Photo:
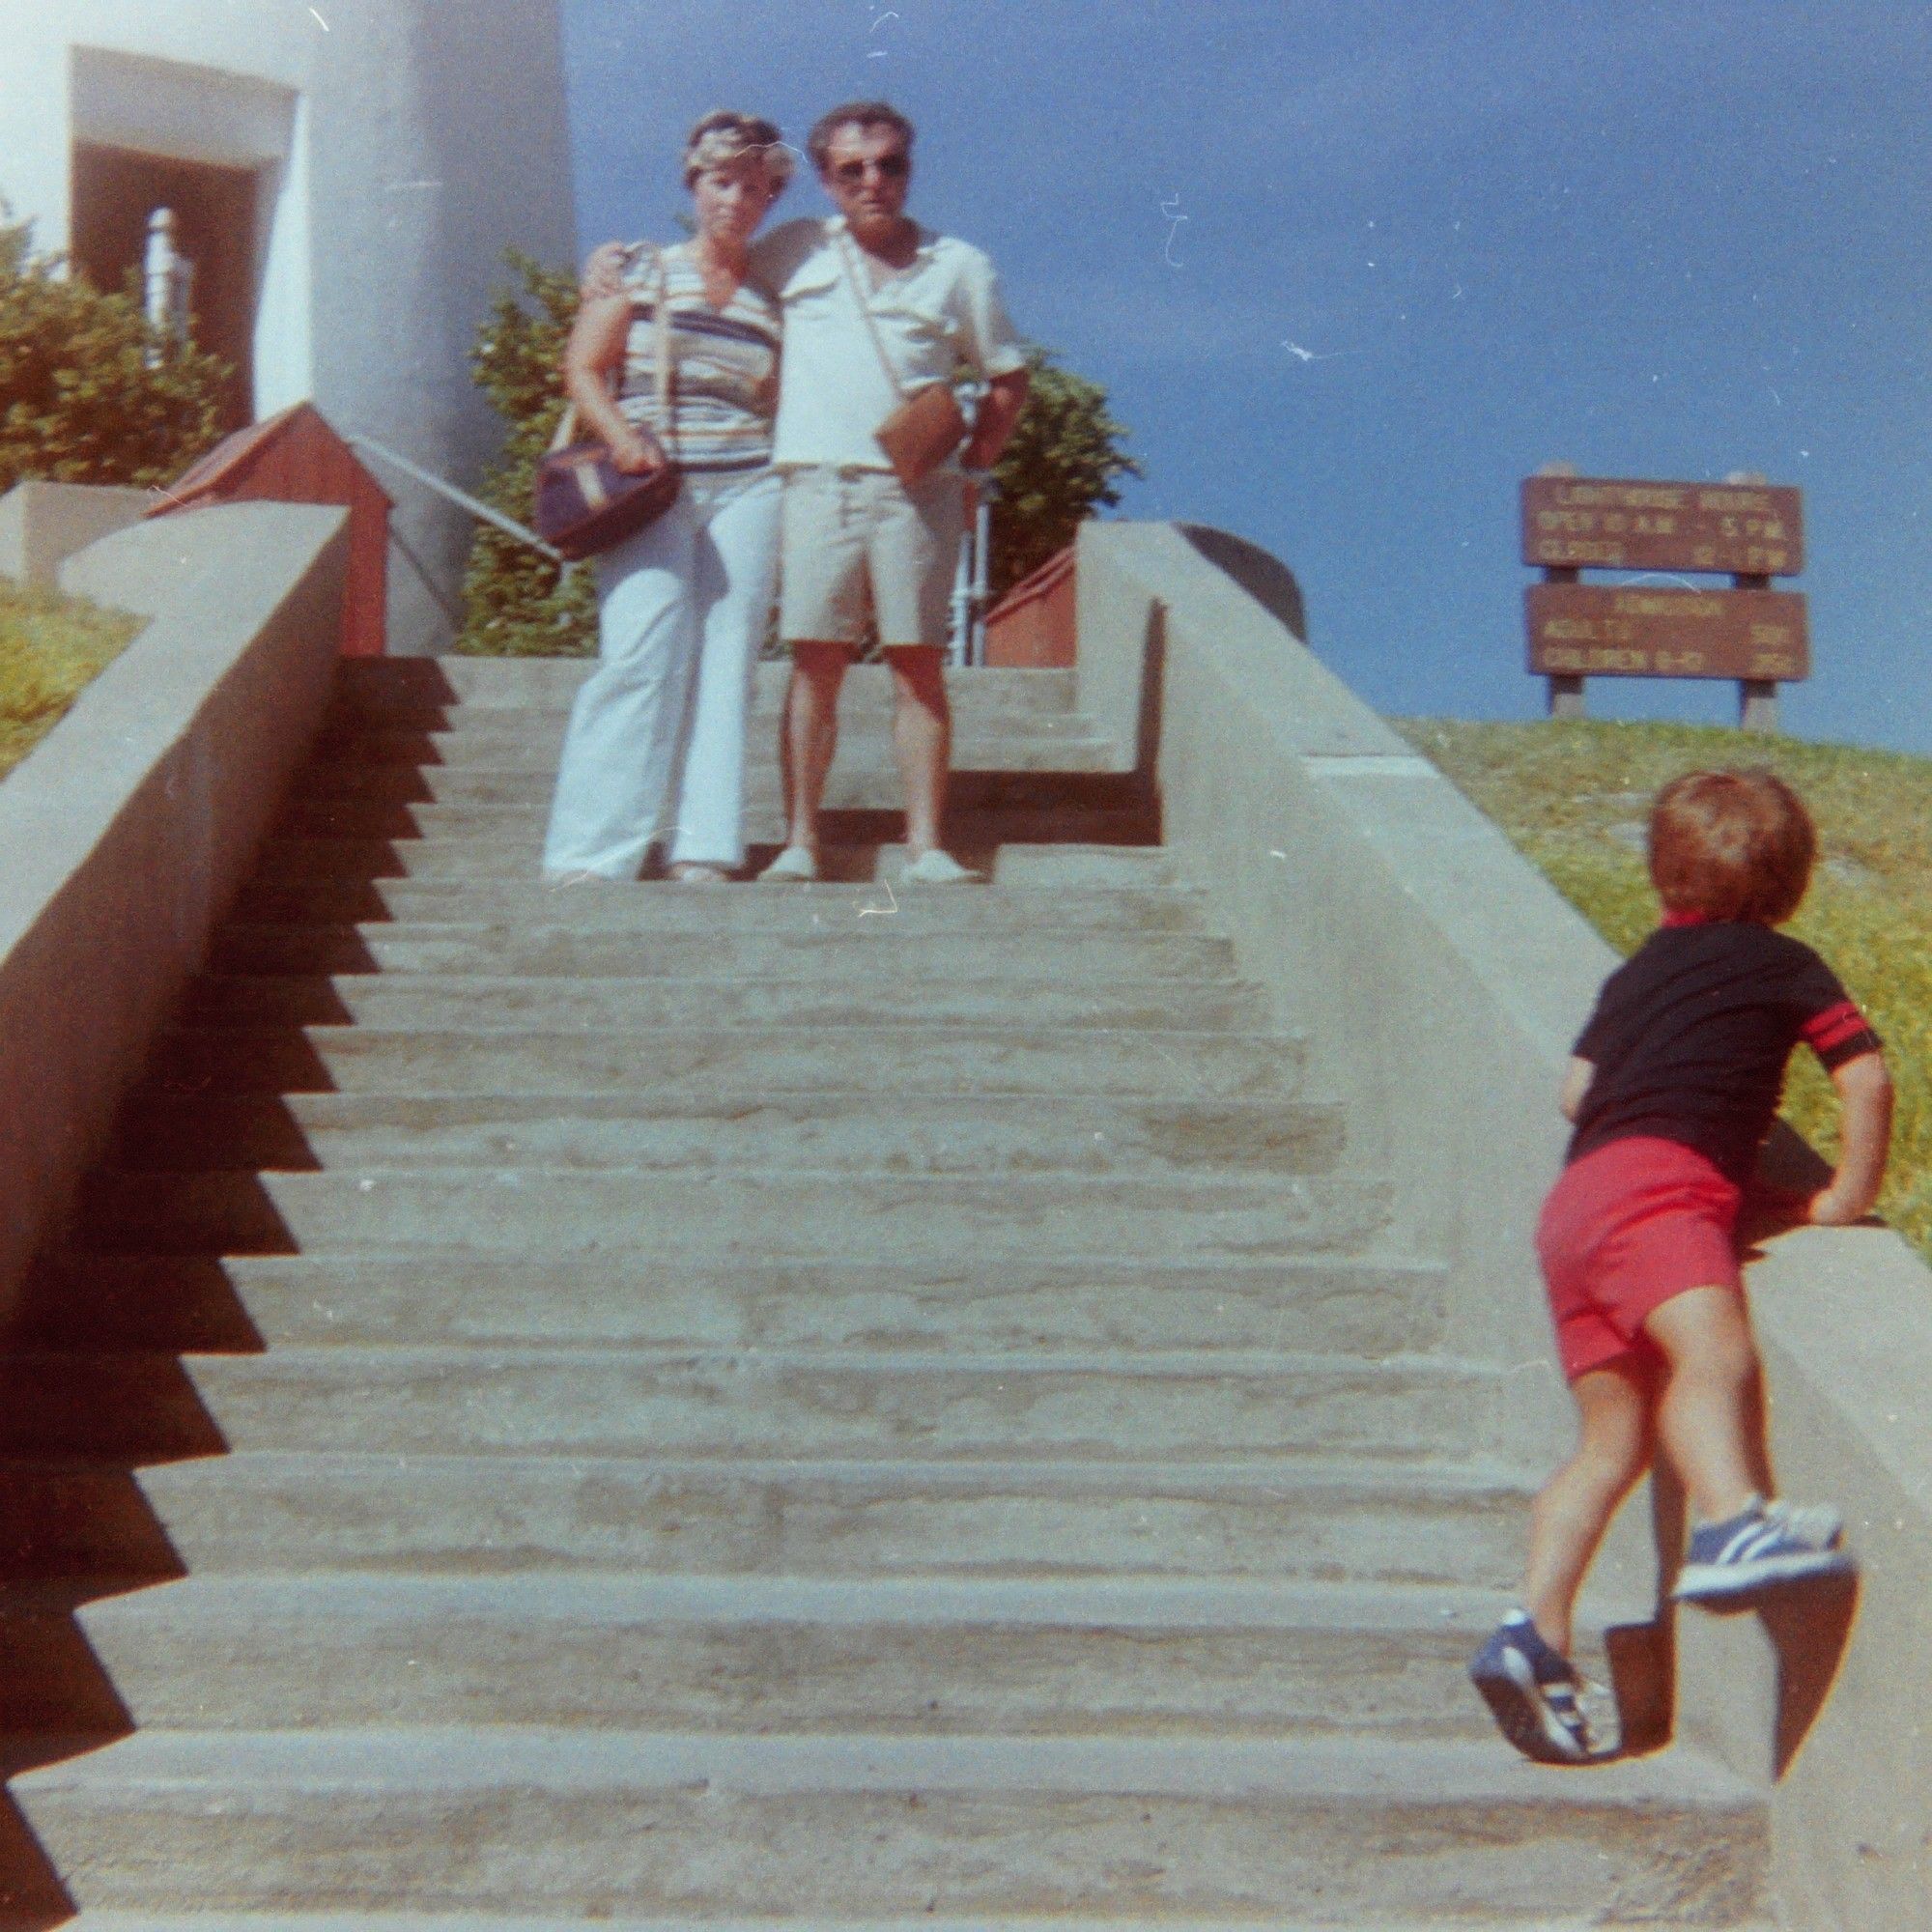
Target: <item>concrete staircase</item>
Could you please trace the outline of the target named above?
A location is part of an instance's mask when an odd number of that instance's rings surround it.
[[[1521,1764],[1498,1742],[1461,1672],[1514,1567],[1532,1473],[1495,1456],[1509,1376],[1443,1352],[1445,1272],[1388,1244],[1386,1195],[1213,929],[1059,673],[968,673],[959,680],[960,850],[992,867],[986,888],[895,888],[882,682],[859,675],[835,792],[847,883],[807,888],[538,887],[532,869],[572,665],[346,666],[334,723],[88,1194],[73,1244],[44,1261],[1,1376],[0,1563],[6,1573],[7,1924],[227,1928],[948,1927],[1733,1925],[1762,1921],[1762,1798],[1681,1749],[1569,1776]],[[776,835],[770,764],[754,780],[759,832]]]

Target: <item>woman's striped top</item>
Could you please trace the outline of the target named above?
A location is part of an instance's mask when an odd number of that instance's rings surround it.
[[[701,272],[689,245],[636,245],[624,280],[633,306],[618,403],[625,415],[649,427],[685,469],[705,473],[757,469],[770,462],[781,331],[780,307],[773,298],[749,281],[741,284],[722,309],[713,308],[705,297]],[[656,304],[662,285],[668,302],[674,426],[661,420],[656,377]]]

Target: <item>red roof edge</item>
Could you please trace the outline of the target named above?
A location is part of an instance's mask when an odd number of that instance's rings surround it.
[[[334,440],[341,442],[339,435],[310,401],[303,401],[228,436],[157,495],[144,516],[150,519],[193,506],[205,498],[220,494],[248,471],[270,445],[310,417]]]

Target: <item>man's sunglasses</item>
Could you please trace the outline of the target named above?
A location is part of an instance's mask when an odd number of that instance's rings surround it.
[[[868,171],[875,170],[883,178],[890,180],[904,179],[909,173],[909,157],[903,154],[891,154],[871,160],[851,159],[838,163],[830,170],[834,179],[844,184],[857,185],[864,181]]]

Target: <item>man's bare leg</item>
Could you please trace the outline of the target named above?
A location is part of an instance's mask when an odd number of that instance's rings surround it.
[[[826,781],[837,748],[838,703],[847,659],[846,646],[838,642],[804,641],[792,643],[793,666],[781,730],[781,770],[786,804],[787,846],[815,854],[818,846],[818,818]]]
[[[906,808],[908,858],[913,862],[939,848],[951,752],[951,720],[940,646],[892,646],[885,653],[894,676],[894,745],[903,785]]]

